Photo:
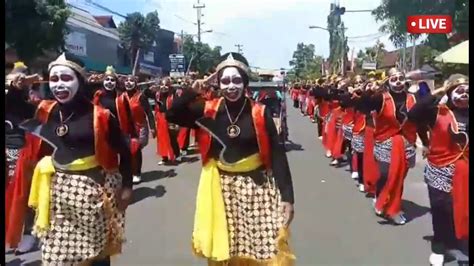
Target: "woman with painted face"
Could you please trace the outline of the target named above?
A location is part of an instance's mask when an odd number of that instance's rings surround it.
[[[93,99],[94,104],[99,105],[109,110],[114,116],[118,118],[121,130],[127,135],[131,136],[131,135],[135,134],[135,126],[133,122],[133,118],[129,102],[125,94],[117,90],[118,86],[118,76],[112,66],[108,66],[102,78],[103,87],[95,92]],[[136,135],[132,136],[136,138]]]
[[[29,201],[29,205],[36,210],[34,233],[42,239],[42,265],[78,265],[82,263],[96,265],[110,265],[110,256],[121,252],[121,246],[124,239],[124,213],[131,199],[132,191],[131,158],[129,143],[121,131],[118,122],[111,112],[102,107],[93,104],[87,95],[86,76],[81,62],[73,57],[63,54],[49,65],[49,86],[55,98],[53,101],[42,101],[38,107],[35,118],[22,123],[21,127],[39,138],[38,147],[47,146],[53,149],[51,156],[37,155],[41,160],[37,163],[33,176]]]
[[[157,128],[157,155],[163,159],[157,164],[161,165],[170,164],[176,164],[178,158],[180,154],[179,144],[177,140],[178,130],[177,125],[170,122],[164,114],[171,108],[175,95],[173,91],[171,80],[169,77],[162,80],[161,85],[155,95],[155,116]]]
[[[445,254],[456,258],[461,265],[468,265],[468,258],[465,254],[469,235],[469,138],[469,86],[468,77],[457,74],[450,77],[446,86],[435,91],[419,102],[408,112],[408,119],[419,125],[430,127],[430,139],[427,157],[427,164],[425,170],[425,182],[427,183],[431,208],[434,237],[432,241],[432,254],[429,258],[431,265],[443,265]],[[439,103],[444,93],[448,99],[444,105]]]
[[[156,136],[156,131],[155,120],[148,99],[138,88],[137,83],[138,80],[136,76],[128,75],[125,81],[125,87],[126,91],[124,94],[130,105],[133,122],[135,126],[135,133],[138,137],[138,141],[140,145],[138,151],[134,154],[133,181],[136,184],[141,182],[141,172],[143,161],[142,149],[148,144],[149,134],[149,129],[154,139]]]
[[[176,100],[167,114],[168,119],[183,126],[199,128],[198,138],[203,164],[200,182],[198,189],[193,238],[193,253],[208,259],[209,265],[240,265],[245,263],[255,265],[292,265],[294,258],[288,246],[288,228],[293,218],[293,185],[284,147],[279,142],[279,138],[269,110],[262,105],[254,102],[244,94],[249,81],[248,77],[249,69],[247,61],[242,55],[235,53],[228,53],[223,56],[215,74],[204,80],[196,81],[193,87],[196,91],[191,91]],[[224,97],[209,101],[199,98],[200,89],[216,79]]]
[[[375,110],[374,121],[375,126],[374,137],[375,141],[374,154],[379,166],[380,177],[377,182],[376,187],[375,213],[391,220],[396,224],[403,225],[407,221],[402,212],[401,207],[403,186],[404,180],[408,172],[408,168],[414,167],[416,156],[415,144],[417,139],[417,128],[415,124],[407,120],[407,112],[413,107],[416,102],[415,96],[407,91],[407,86],[404,74],[393,67],[389,72],[388,78],[384,86],[389,87],[380,93],[372,94],[363,94],[363,104],[367,114]],[[425,132],[418,131],[418,134],[424,143],[428,142],[427,141]]]

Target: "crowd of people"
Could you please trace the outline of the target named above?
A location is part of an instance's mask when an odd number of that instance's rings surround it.
[[[134,75],[118,75],[112,67],[107,67],[101,75],[87,73],[81,60],[69,54],[63,54],[49,64],[47,75],[28,75],[28,67],[19,62],[6,77],[6,114],[6,244],[18,254],[29,252],[40,238],[43,265],[110,265],[110,256],[120,253],[125,237],[124,227],[125,213],[133,195],[133,185],[140,183],[143,158],[142,149],[154,139],[159,165],[178,165],[191,146],[197,146],[201,156],[202,168],[196,199],[196,209],[192,240],[193,253],[208,260],[209,265],[292,265],[295,258],[288,244],[290,226],[294,213],[294,194],[291,173],[284,146],[274,119],[274,105],[265,102],[284,102],[283,92],[262,91],[252,94],[249,90],[249,64],[241,54],[226,53],[213,72],[199,80],[195,75],[179,79],[163,78],[158,81],[141,81]],[[403,72],[391,68],[386,77],[372,73],[350,77],[332,75],[317,80],[292,84],[289,93],[295,107],[317,125],[317,134],[332,167],[341,167],[347,164],[359,190],[373,199],[374,213],[400,226],[408,222],[402,211],[403,185],[409,171],[415,164],[417,148],[421,148],[427,161],[425,175],[431,207],[434,236],[430,264],[443,266],[444,256],[454,256],[463,266],[469,260],[463,253],[463,245],[468,238],[469,82],[465,75],[452,75],[441,88],[427,91],[421,89],[414,93],[408,91],[409,84]],[[42,100],[36,90],[40,84],[47,85],[52,95]],[[417,147],[417,139],[421,140],[421,147]]]
[[[238,53],[228,53],[222,57],[214,72],[200,80],[193,76],[180,79],[163,78],[159,80],[142,82],[134,75],[118,75],[111,65],[100,74],[87,73],[81,60],[70,54],[65,53],[49,64],[47,76],[28,75],[28,67],[19,61],[6,77],[6,244],[10,252],[21,254],[31,251],[40,239],[41,245],[42,265],[110,265],[110,257],[121,252],[125,237],[124,226],[126,210],[133,195],[133,185],[141,182],[142,151],[151,139],[156,139],[156,154],[160,164],[177,165],[195,140],[201,155],[203,166],[196,201],[195,223],[192,237],[194,253],[208,260],[209,265],[240,265],[244,263],[255,263],[259,265],[292,265],[294,257],[288,245],[288,228],[293,218],[293,189],[290,170],[284,147],[281,143],[270,110],[252,100],[247,90],[249,82],[249,68],[247,60]],[[41,85],[46,85],[51,94],[41,99],[36,92]]]
[[[414,167],[416,158],[417,139],[421,140],[422,153],[427,162],[424,173],[430,201],[434,236],[432,242],[432,253],[429,258],[430,265],[442,266],[446,256],[456,259],[460,265],[468,265],[467,242],[469,235],[469,137],[469,84],[468,77],[458,74],[453,75],[438,89],[426,90],[426,82],[410,80],[402,72],[394,68],[388,71],[387,75],[383,72],[372,72],[365,75],[356,75],[352,77],[333,75],[313,81],[297,82],[291,86],[290,93],[294,108],[298,108],[303,116],[308,116],[311,122],[317,123],[317,134],[322,143],[326,157],[330,158],[330,166],[339,167],[348,164],[353,179],[357,182],[359,190],[373,200],[373,210],[376,216],[383,217],[397,225],[404,225],[407,221],[402,209],[403,186],[410,168]],[[420,84],[419,89],[415,91],[408,91],[413,84]]]

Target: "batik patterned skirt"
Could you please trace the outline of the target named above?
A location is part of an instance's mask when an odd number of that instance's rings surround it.
[[[364,151],[364,134],[362,133],[358,134],[353,134],[352,137],[351,144],[353,151],[357,152],[358,153],[363,153]]]
[[[375,159],[380,162],[391,163],[392,140],[391,138],[381,142],[375,142],[374,153]],[[413,144],[410,144],[404,137],[405,155],[407,160],[410,168],[414,168],[416,161],[416,150]]]
[[[105,174],[105,180],[102,185],[92,178],[86,175],[72,174],[58,172],[52,177],[51,192],[50,217],[50,229],[42,238],[42,266],[53,265],[81,265],[86,262],[119,253],[124,239],[124,213],[118,210],[115,195],[117,190],[121,185],[121,174]]]
[[[16,164],[18,160],[20,151],[19,149],[12,149],[8,148],[5,150],[6,160],[6,171],[7,177],[6,175],[7,181],[6,179],[7,183],[13,182],[14,181],[13,179],[15,174]]]
[[[436,189],[443,191],[443,192],[450,193],[452,189],[452,177],[454,176],[455,166],[454,164],[450,164],[446,166],[440,167],[434,165],[429,162],[427,162],[424,172],[424,176],[426,184]]]
[[[274,183],[273,178],[265,176],[267,180],[261,185],[257,185],[251,177],[240,175],[231,175],[221,174],[221,185],[222,187],[229,233],[229,250],[231,259],[230,262],[241,259],[247,259],[254,262],[285,261],[290,257],[283,258],[288,254],[289,250],[286,240],[282,247],[282,241],[278,240],[281,228],[283,228],[284,218],[282,214],[282,207],[280,194]],[[210,265],[221,265],[217,263],[210,263]],[[290,265],[286,263],[277,265]]]
[[[342,125],[343,133],[344,138],[347,140],[351,141],[353,137],[352,131],[353,127],[353,124],[348,124],[350,125]]]

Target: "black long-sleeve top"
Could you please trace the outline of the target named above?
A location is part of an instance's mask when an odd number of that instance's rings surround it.
[[[144,111],[148,121],[150,129],[155,130],[156,130],[155,120],[154,117],[151,106],[150,105],[148,99],[148,94],[142,93],[139,100],[140,100],[140,104],[142,107]],[[127,93],[129,97],[131,97],[137,92],[134,90],[133,91],[129,91],[125,92]]]
[[[25,120],[33,118],[37,107],[27,101],[27,95],[26,90],[19,90],[14,88],[10,86],[10,88],[8,88],[8,92],[5,96],[5,142],[6,148],[13,149],[19,149],[23,147],[25,143],[25,131],[18,126]]]
[[[68,164],[77,159],[95,155],[94,119],[93,114],[93,104],[84,98],[78,98],[67,104],[57,104],[51,112],[48,121],[42,126],[41,135],[57,148],[54,154],[54,160],[60,164]],[[117,119],[112,114],[109,119],[109,135],[107,139],[110,147],[114,148],[120,158],[119,169],[122,176],[122,182],[124,187],[132,188],[132,161],[129,141],[122,133]],[[62,119],[69,128],[68,134],[62,137],[56,136],[56,128],[61,124],[60,111],[62,112]]]
[[[424,125],[433,128],[436,122],[437,117],[438,113],[439,105],[440,98],[432,95],[426,95],[423,99],[417,102],[408,113],[408,119],[413,122],[419,125]],[[453,113],[459,125],[458,124],[459,131],[465,132],[469,135],[469,109],[463,109],[457,108],[448,101],[448,106]]]
[[[376,111],[378,113],[382,110],[384,98],[382,93],[376,93],[374,94],[365,92],[362,95],[358,106],[364,111],[364,113],[368,114],[372,111]],[[395,104],[396,113],[396,118],[401,125],[407,117],[408,109],[407,111],[406,100],[409,93],[392,93],[390,90],[389,92],[393,99]],[[429,142],[428,133],[427,134],[428,129],[422,124],[417,124],[417,132],[423,145],[427,146]]]
[[[236,123],[241,129],[240,135],[234,139],[230,138],[227,134],[227,127],[231,124],[223,103],[219,108],[214,123],[215,134],[228,145],[224,155],[226,160],[232,163],[259,152],[256,133],[253,123],[250,100],[248,100],[240,117]],[[280,144],[276,128],[268,108],[266,109],[265,116],[266,129],[270,139],[272,168],[273,174],[281,194],[282,200],[286,202],[294,203],[294,197],[292,180],[288,162],[284,146]],[[167,111],[166,116],[167,120],[184,127],[193,128],[197,128],[196,120],[204,116],[205,99],[198,98],[198,94],[192,91],[186,91],[181,97],[175,98],[171,109]],[[229,109],[230,116],[235,119],[243,106],[244,97],[242,100],[234,103],[226,102]],[[209,156],[217,159],[222,149],[222,147],[217,140],[212,139]]]
[[[336,96],[336,99],[340,102],[340,106],[343,108],[348,108],[355,107],[357,100],[354,98],[353,98],[352,94],[347,92],[343,92]]]
[[[320,99],[326,101],[332,100],[331,99],[331,97],[329,89],[325,88],[314,88],[313,90],[313,94],[316,99]]]
[[[99,104],[104,108],[109,110],[117,119],[118,117],[118,113],[116,103],[116,98],[120,95],[118,94],[120,93],[115,90],[110,91],[105,89],[102,89],[103,93],[100,98],[99,100]],[[128,100],[124,100],[124,107],[126,111],[129,118],[129,125],[127,125],[131,128],[134,128],[133,118],[130,106]],[[137,137],[135,135],[131,137]]]
[[[158,111],[161,113],[165,113],[168,111],[167,100],[168,102],[168,97],[173,96],[173,99],[175,102],[177,97],[174,97],[173,93],[169,91],[167,92],[162,92],[156,95],[155,100],[155,102],[158,107]],[[159,95],[159,99],[158,97]]]

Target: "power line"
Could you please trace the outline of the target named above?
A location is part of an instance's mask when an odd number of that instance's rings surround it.
[[[378,32],[379,33],[367,34],[369,35],[354,36],[346,37],[349,39],[353,39],[366,38],[370,38],[376,36],[382,36],[387,35],[386,33],[382,33]]]
[[[181,17],[176,14],[174,14],[174,16],[183,21],[191,24],[197,24],[194,22],[192,22]]]
[[[91,0],[85,0],[86,3],[102,10],[108,12],[117,16],[119,16],[125,19],[129,18],[128,17],[124,15],[110,9]]]

